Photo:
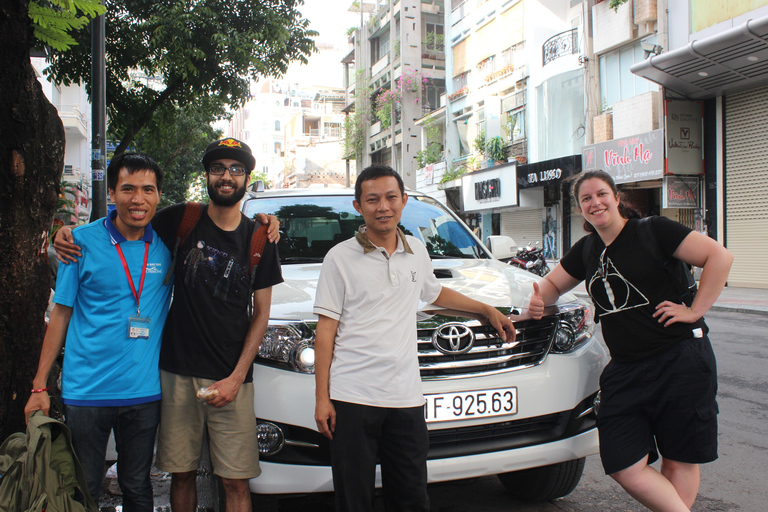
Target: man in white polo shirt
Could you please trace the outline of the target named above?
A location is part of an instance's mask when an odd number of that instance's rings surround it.
[[[330,439],[332,465],[337,511],[372,511],[376,462],[380,460],[386,511],[428,511],[427,470],[428,433],[423,414],[424,399],[421,388],[417,351],[416,317],[419,300],[446,308],[485,315],[504,340],[514,340],[515,332],[512,322],[492,306],[481,303],[440,285],[433,273],[431,261],[424,245],[416,238],[404,235],[398,226],[407,198],[401,177],[391,167],[375,165],[364,170],[357,178],[354,206],[366,221],[355,237],[335,246],[325,257],[318,285],[314,311],[319,317],[315,341],[316,408],[315,417],[319,431]]]

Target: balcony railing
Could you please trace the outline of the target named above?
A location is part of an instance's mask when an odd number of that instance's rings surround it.
[[[422,57],[431,59],[444,61],[445,57],[444,44],[440,43],[422,43]]]
[[[579,53],[578,30],[576,28],[560,33],[550,38],[544,43],[542,48],[543,52],[543,65],[546,65],[550,62],[561,57]]]

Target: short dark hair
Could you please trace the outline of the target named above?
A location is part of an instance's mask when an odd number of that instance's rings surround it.
[[[401,176],[396,171],[390,167],[385,165],[373,165],[364,169],[357,177],[355,185],[355,197],[356,201],[360,202],[362,193],[362,183],[369,180],[374,180],[383,177],[395,177],[402,195],[405,193],[404,183]]]
[[[109,163],[107,170],[107,185],[108,189],[115,190],[117,186],[118,178],[121,169],[125,168],[130,175],[138,171],[152,171],[155,175],[158,192],[162,190],[163,178],[163,172],[157,163],[151,158],[143,154],[131,152],[125,152],[114,156]]]

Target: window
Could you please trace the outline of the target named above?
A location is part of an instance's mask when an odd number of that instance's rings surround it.
[[[460,90],[468,85],[469,70],[453,78],[453,89],[454,93]]]
[[[605,107],[609,107],[615,103],[650,91],[658,90],[658,86],[646,79],[633,74],[629,71],[632,65],[643,60],[643,53],[641,42],[634,45],[610,52],[599,57],[601,104]],[[656,36],[641,41],[647,43],[656,43]]]
[[[384,57],[389,53],[389,33],[386,29],[383,34],[376,38],[371,39],[371,61],[375,63]]]
[[[274,124],[274,127],[275,131],[280,131],[281,127],[280,122],[279,120],[276,120]]]
[[[485,77],[496,71],[496,67],[495,63],[496,61],[495,56],[492,55],[477,64],[478,72],[480,77]]]
[[[475,135],[478,136],[481,134],[485,134],[485,116],[484,107],[477,110],[476,116],[476,120]]]
[[[274,153],[279,156],[283,156],[282,154],[281,143],[279,142],[275,142],[274,145]]]
[[[442,24],[429,23],[425,23],[425,34],[423,42],[426,49],[440,52],[444,51],[444,28]]]
[[[502,120],[505,136],[508,141],[515,142],[526,138],[525,116],[526,96],[526,90],[524,89],[506,97],[502,101]]]
[[[506,49],[502,52],[501,57],[501,64],[502,68],[509,66],[514,68],[514,61],[515,51],[514,47]]]
[[[468,125],[469,117],[464,117],[466,118],[456,120],[455,123],[460,143],[460,155],[463,156],[470,154],[470,149],[468,137]]]
[[[444,80],[434,79],[423,89],[422,108],[425,113],[433,111],[440,108],[440,96],[445,93]]]
[[[326,133],[329,137],[334,138],[341,138],[342,134],[342,123],[325,123],[325,127]]]

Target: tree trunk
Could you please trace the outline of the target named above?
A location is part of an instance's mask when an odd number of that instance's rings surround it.
[[[55,211],[59,182],[63,169],[65,138],[64,128],[56,110],[45,96],[30,62],[29,51],[34,41],[28,13],[29,0],[3,0],[0,4],[0,142],[0,440],[4,440],[9,434],[25,429],[23,411],[36,369],[44,332],[44,314],[50,289],[46,250],[46,237]]]

